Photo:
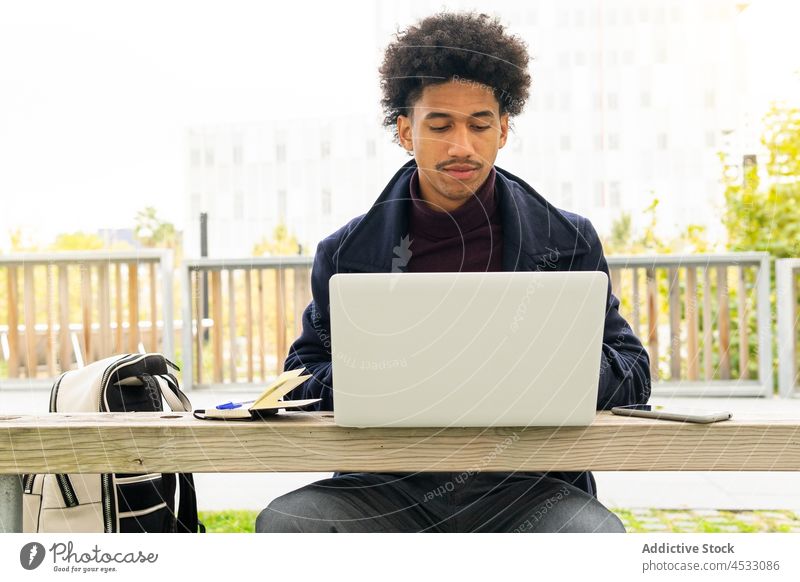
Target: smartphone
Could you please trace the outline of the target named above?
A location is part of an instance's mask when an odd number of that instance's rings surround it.
[[[612,414],[627,416],[634,416],[657,419],[701,423],[710,423],[732,419],[732,413],[725,411],[718,411],[703,409],[644,404],[636,405],[618,406],[611,409]]]

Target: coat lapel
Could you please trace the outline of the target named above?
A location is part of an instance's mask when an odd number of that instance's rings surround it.
[[[496,186],[499,198],[503,227],[503,271],[540,270],[563,257],[574,257],[587,253],[591,248],[578,230],[569,220],[526,183],[509,172],[495,166],[497,173]],[[336,272],[390,272],[394,269],[404,271],[402,256],[402,241],[408,234],[409,207],[410,203],[409,184],[416,166],[415,160],[411,160],[401,167],[366,214],[352,224],[344,234],[338,249],[332,254]],[[413,254],[413,241],[410,248]]]

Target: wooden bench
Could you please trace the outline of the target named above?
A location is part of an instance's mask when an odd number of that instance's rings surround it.
[[[50,414],[38,416],[0,415],[0,530],[21,531],[21,496],[18,475],[26,473],[256,472],[387,471],[543,471],[547,470],[650,471],[800,471],[800,419],[774,414],[736,414],[734,420],[707,425],[619,417],[601,411],[589,427],[417,428],[354,429],[335,426],[332,413],[282,413],[270,421],[248,422],[199,421],[189,414],[167,413]]]

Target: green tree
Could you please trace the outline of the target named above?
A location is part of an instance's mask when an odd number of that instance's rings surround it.
[[[135,219],[134,236],[146,247],[177,249],[179,243],[177,231],[173,223],[164,220],[159,217],[155,207],[147,207],[137,213]]]
[[[740,169],[727,156],[721,154],[725,192],[725,209],[723,221],[728,237],[728,249],[732,251],[767,251],[777,258],[794,257],[800,253],[800,109],[773,106],[765,117],[762,142],[767,150],[767,160],[764,166],[767,184],[762,186],[757,164]]]
[[[34,252],[39,250],[38,246],[35,244],[23,233],[22,229],[17,227],[9,230],[9,234],[10,252],[14,253],[29,252]]]
[[[252,253],[255,256],[275,256],[296,255],[300,253],[301,247],[295,235],[291,234],[283,223],[279,223],[274,229],[271,237],[264,237],[254,245]]]
[[[55,241],[51,244],[50,249],[56,251],[94,250],[98,250],[104,248],[104,241],[96,234],[79,231],[71,233],[63,233],[56,236]]]

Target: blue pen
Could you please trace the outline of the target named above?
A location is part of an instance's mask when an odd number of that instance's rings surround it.
[[[256,401],[252,400],[248,401],[233,403],[235,402],[229,402],[216,406],[216,409],[235,409],[241,407],[246,404],[250,404]]]

